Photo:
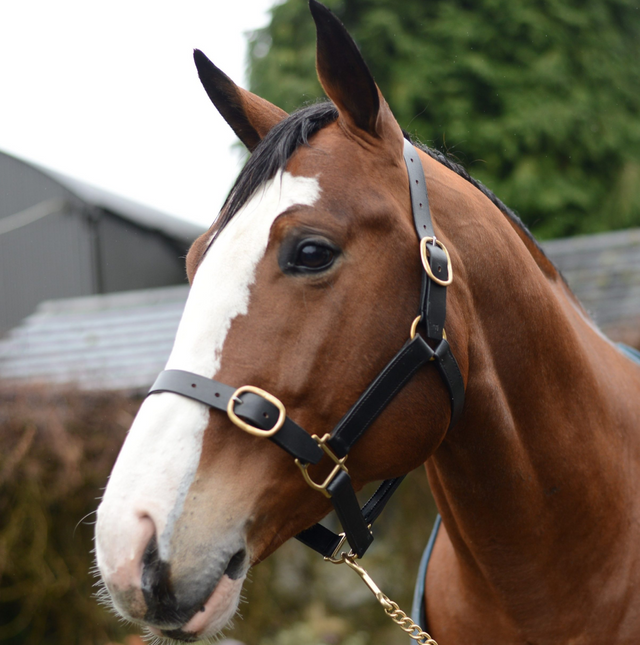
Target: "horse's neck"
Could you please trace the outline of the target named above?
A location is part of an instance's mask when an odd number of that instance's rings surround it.
[[[522,601],[522,583],[532,595],[548,593],[550,563],[554,563],[559,592],[570,598],[573,586],[591,575],[619,550],[621,541],[637,537],[637,491],[640,451],[637,430],[640,424],[640,372],[593,326],[560,277],[541,260],[520,245],[515,262],[466,268],[473,281],[469,288],[473,306],[469,346],[469,372],[464,418],[450,433],[427,465],[430,480],[459,564],[469,577],[508,598],[512,591]]]

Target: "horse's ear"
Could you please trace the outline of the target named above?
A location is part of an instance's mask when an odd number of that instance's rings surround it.
[[[225,74],[210,61],[201,51],[196,49],[194,53],[194,59],[200,79],[209,97],[223,117],[251,152],[274,126],[288,116],[285,111],[250,92],[239,87]]]
[[[340,115],[349,126],[353,126],[370,134],[381,136],[381,125],[379,117],[383,113],[393,118],[356,44],[339,19],[326,7],[315,0],[309,0],[309,7],[316,25],[317,35],[317,51],[316,62],[318,77],[326,93],[338,108]]]

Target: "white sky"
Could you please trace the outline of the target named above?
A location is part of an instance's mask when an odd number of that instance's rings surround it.
[[[208,226],[216,215],[241,166],[241,156],[230,148],[236,137],[212,105],[200,83],[192,59],[192,48],[202,49],[213,62],[244,88],[248,31],[267,25],[273,0],[108,0],[0,0],[0,149],[177,216]]]

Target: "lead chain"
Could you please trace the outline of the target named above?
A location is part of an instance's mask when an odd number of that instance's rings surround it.
[[[324,559],[334,564],[346,564],[352,569],[358,573],[364,582],[374,595],[383,608],[385,612],[391,619],[395,623],[414,640],[420,645],[438,645],[436,641],[399,608],[398,604],[391,600],[383,593],[364,568],[355,561],[356,557],[352,552],[348,554],[343,552],[339,558],[332,557]]]
[[[438,645],[436,641],[426,632],[421,629],[414,621],[403,612],[395,602],[388,599],[388,597],[384,596],[390,607],[383,606],[385,613],[404,631],[408,634],[410,638],[416,641],[421,645]]]

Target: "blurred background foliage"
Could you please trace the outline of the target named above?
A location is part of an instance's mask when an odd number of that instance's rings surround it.
[[[520,3],[509,0],[403,0],[324,0],[354,36],[380,88],[402,126],[422,142],[449,153],[517,212],[537,236],[545,238],[640,226],[640,6],[636,0],[535,0]],[[305,1],[286,0],[273,8],[271,24],[253,34],[250,44],[250,89],[288,111],[324,95],[315,75],[315,28]]]
[[[0,645],[142,645],[138,629],[122,623],[96,600],[92,553],[95,510],[112,467],[140,401],[122,394],[82,392],[29,387],[0,389],[0,599]],[[408,637],[389,620],[359,577],[345,566],[326,564],[320,556],[293,539],[252,571],[243,591],[245,599],[233,628],[225,636],[250,645],[404,645]],[[420,469],[409,476],[376,524],[376,540],[367,554],[364,564],[385,592],[409,612],[419,558],[427,541],[436,512],[424,471]]]

